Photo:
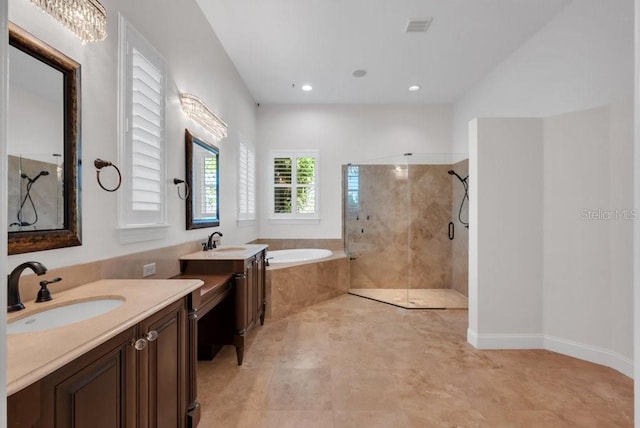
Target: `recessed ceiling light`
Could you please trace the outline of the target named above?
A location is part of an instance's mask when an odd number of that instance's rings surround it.
[[[312,86],[308,84],[303,84],[305,85],[302,85],[301,89],[306,92],[312,91]]]
[[[410,85],[408,89],[409,91],[414,92],[418,91],[422,88],[421,87],[420,85]]]
[[[367,71],[363,69],[358,69],[353,72],[352,75],[357,78],[362,77],[364,77],[367,73]]]

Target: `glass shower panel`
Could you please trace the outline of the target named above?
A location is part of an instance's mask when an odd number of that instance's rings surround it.
[[[350,258],[350,293],[403,306],[407,304],[410,273],[409,268],[409,226],[410,222],[409,201],[409,185],[408,181],[409,169],[407,164],[352,164],[344,167],[345,199],[344,221],[346,250]]]
[[[464,191],[467,187],[468,161],[461,156],[408,153],[400,156],[348,165],[343,168],[344,198],[343,220],[346,252],[350,257],[350,293],[408,308],[467,308],[467,286],[468,231],[464,219],[468,219],[468,203],[464,205],[465,196]],[[462,160],[453,163],[454,157]]]
[[[452,241],[449,236],[449,224],[451,220],[452,198],[452,181],[448,171],[451,165],[443,164],[418,164],[409,166],[410,200],[409,245],[409,263],[408,299],[409,307],[446,308],[447,290],[451,288],[452,266]]]

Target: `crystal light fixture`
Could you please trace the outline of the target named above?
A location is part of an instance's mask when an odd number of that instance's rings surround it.
[[[180,96],[181,107],[187,117],[191,119],[209,131],[219,140],[224,139],[227,135],[227,124],[223,121],[200,99],[192,94],[182,93]]]
[[[98,0],[31,0],[32,3],[55,18],[70,30],[84,43],[100,41],[104,40],[107,36],[106,29],[106,10]]]

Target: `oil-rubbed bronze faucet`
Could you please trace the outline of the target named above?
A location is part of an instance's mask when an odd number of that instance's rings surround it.
[[[216,243],[218,243],[220,239],[219,238],[223,236],[224,235],[220,232],[217,231],[208,236],[207,249],[209,250],[213,249],[217,247]],[[214,239],[217,234],[218,238],[219,239]]]
[[[13,312],[21,310],[25,308],[21,301],[19,291],[19,280],[22,273],[27,267],[39,276],[44,274],[47,272],[47,268],[42,263],[34,261],[30,261],[21,264],[14,269],[8,276],[7,291],[8,295],[7,302],[8,306],[6,311]]]

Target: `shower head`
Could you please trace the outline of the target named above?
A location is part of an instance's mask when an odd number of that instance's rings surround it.
[[[464,178],[463,178],[454,171],[452,170],[448,170],[448,174],[451,175],[455,175],[461,182],[465,183],[468,178],[468,176]]]
[[[24,173],[20,174],[23,179],[27,179],[29,182],[31,184],[38,180],[41,176],[46,176],[50,174],[48,171],[44,170],[43,170],[39,172],[37,176],[36,176],[32,179],[27,175]]]

